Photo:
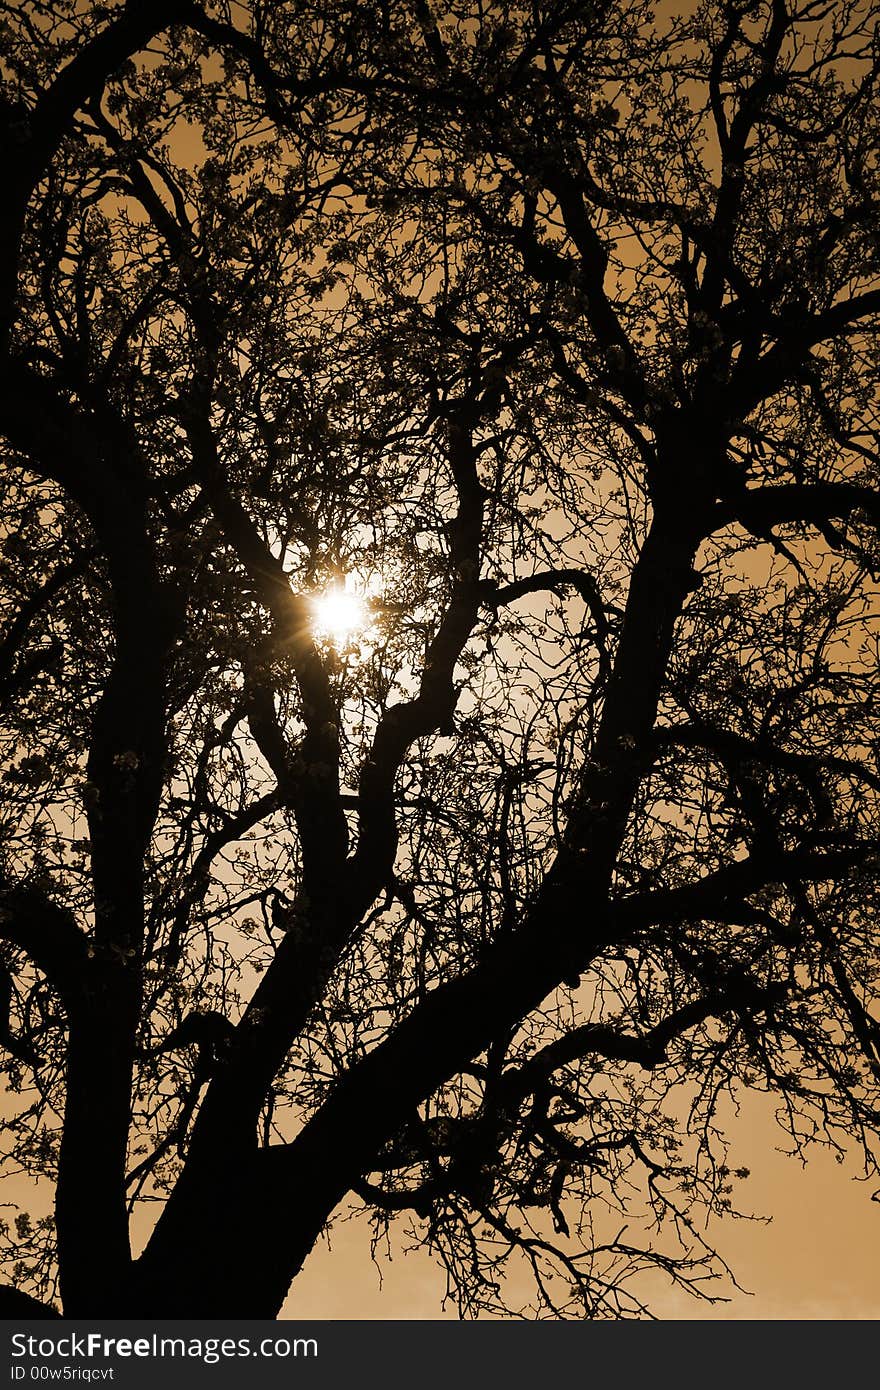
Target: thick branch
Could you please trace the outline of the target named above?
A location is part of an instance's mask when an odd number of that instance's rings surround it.
[[[505,1073],[498,1084],[497,1095],[500,1102],[530,1094],[553,1072],[583,1057],[594,1054],[612,1060],[630,1062],[651,1071],[665,1062],[669,1045],[686,1032],[714,1018],[730,1013],[754,1012],[773,1007],[784,995],[788,986],[778,983],[765,989],[738,979],[713,993],[683,1005],[641,1036],[628,1035],[609,1025],[586,1024],[570,1031],[532,1056],[523,1066]]]
[[[417,697],[387,709],[377,728],[370,755],[361,772],[359,792],[359,844],[353,864],[353,886],[358,916],[382,887],[392,869],[397,842],[393,794],[394,780],[413,741],[436,731],[451,732],[457,694],[453,679],[455,667],[478,618],[482,589],[479,581],[484,492],[478,478],[472,431],[480,407],[465,407],[449,420],[449,460],[459,500],[458,513],[449,526],[451,560],[455,577],[448,605],[426,655]]]
[[[12,882],[4,876],[0,876],[0,937],[23,950],[44,975],[68,1008],[74,1007],[82,1000],[87,968],[87,943],[72,914],[57,904],[34,884]]]
[[[779,748],[765,740],[752,740],[731,732],[694,724],[673,726],[659,726],[654,736],[658,746],[702,748],[718,755],[722,762],[739,764],[753,762],[800,775],[810,788],[822,794],[817,785],[817,775],[824,770],[860,781],[880,792],[880,779],[865,764],[829,754],[796,752]]]
[[[880,840],[838,849],[801,849],[751,855],[682,886],[639,893],[617,899],[611,905],[610,912],[618,932],[624,936],[653,924],[713,920],[715,913],[724,914],[731,903],[737,903],[767,887],[807,881],[815,883],[833,880],[850,871],[868,868],[876,864],[880,855]]]
[[[824,482],[812,484],[781,484],[743,490],[737,496],[716,504],[710,515],[711,529],[715,530],[739,521],[752,533],[766,534],[773,526],[790,522],[803,522],[821,527],[833,519],[848,519],[854,512],[863,511],[876,526],[880,526],[880,492],[864,484],[841,482]]]
[[[594,578],[580,569],[561,568],[537,573],[504,585],[498,585],[493,581],[483,581],[483,600],[495,612],[499,607],[508,605],[529,594],[549,591],[560,595],[567,589],[573,589],[585,603],[594,621],[597,645],[599,652],[602,678],[608,675],[609,664],[608,641],[609,634],[608,611]]]

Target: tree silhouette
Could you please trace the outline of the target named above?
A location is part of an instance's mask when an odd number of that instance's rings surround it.
[[[672,17],[634,0],[498,8],[462,0],[432,14],[426,5],[35,1],[3,6],[2,435],[4,442],[2,986],[0,1033],[11,1097],[3,1127],[9,1171],[55,1182],[54,1219],[20,1215],[3,1252],[17,1315],[25,1293],[70,1315],[274,1316],[319,1234],[348,1196],[368,1208],[377,1229],[408,1222],[444,1265],[462,1315],[505,1311],[505,1272],[521,1261],[535,1278],[528,1316],[639,1316],[656,1270],[699,1295],[723,1265],[706,1241],[704,1217],[732,1209],[737,1175],[723,1131],[727,1102],[750,1087],[772,1094],[791,1150],[858,1145],[876,1173],[880,1034],[877,1016],[877,570],[878,53],[870,6],[811,0],[705,3]]]

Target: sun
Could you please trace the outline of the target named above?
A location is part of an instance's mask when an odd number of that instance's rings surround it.
[[[324,638],[337,645],[342,645],[356,632],[368,623],[366,605],[360,596],[336,585],[313,597],[312,603],[313,624],[316,635]]]

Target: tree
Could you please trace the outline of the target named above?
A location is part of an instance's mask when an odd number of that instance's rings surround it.
[[[504,1270],[521,1259],[536,1277],[531,1316],[637,1316],[653,1269],[699,1294],[721,1267],[697,1218],[731,1209],[736,1175],[720,1125],[725,1100],[752,1086],[773,1094],[791,1149],[857,1144],[876,1173],[880,1039],[876,1012],[877,724],[877,51],[869,7],[807,1],[703,4],[686,15],[656,15],[639,0],[497,9],[463,0],[434,17],[425,5],[201,5],[184,0],[99,6],[33,1],[3,8],[2,432],[5,460],[3,699],[2,1039],[13,1102],[3,1129],[12,1168],[55,1183],[54,1219],[20,1218],[5,1251],[12,1284],[70,1315],[274,1315],[325,1224],[352,1193],[382,1228],[409,1219],[445,1266],[463,1314],[504,1310]]]

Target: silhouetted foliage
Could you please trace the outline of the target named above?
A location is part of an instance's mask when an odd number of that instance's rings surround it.
[[[877,575],[878,52],[870,5],[811,0],[704,3],[673,16],[637,0],[516,6],[334,3],[31,0],[2,6],[4,199],[0,208],[0,413],[4,474],[0,1032],[11,1097],[3,1129],[9,1172],[55,1183],[54,1218],[20,1217],[3,1238],[7,1281],[70,1315],[274,1315],[329,1218],[354,1198],[382,1231],[406,1224],[440,1259],[463,1316],[508,1309],[518,1263],[534,1274],[528,1317],[642,1314],[659,1271],[703,1297],[720,1271],[705,1221],[736,1203],[733,1102],[749,1087],[771,1093],[789,1149],[861,1147],[868,1174],[877,1170],[880,1039],[877,1011],[878,716]]]

